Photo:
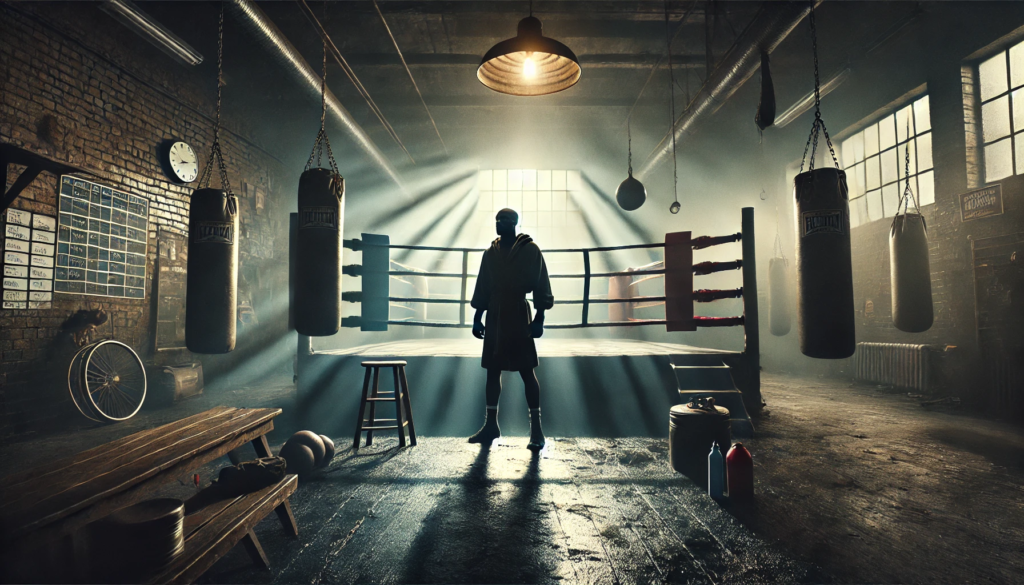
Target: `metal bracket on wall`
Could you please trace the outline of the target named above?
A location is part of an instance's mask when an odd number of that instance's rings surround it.
[[[76,173],[95,176],[92,172],[66,163],[60,162],[7,143],[0,143],[0,184],[3,188],[2,206],[0,206],[0,213],[6,210],[29,184],[42,172],[48,172],[58,176],[65,174]],[[7,184],[8,167],[11,163],[27,167],[15,180],[9,189],[6,188]]]

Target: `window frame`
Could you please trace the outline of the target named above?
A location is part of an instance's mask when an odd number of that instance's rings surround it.
[[[913,171],[910,178],[915,197],[921,209],[934,204],[935,167],[933,154],[934,148],[934,129],[932,125],[930,96],[926,86],[922,86],[866,117],[837,135],[839,155],[852,193],[861,193],[849,199],[852,228],[893,217],[897,210],[889,209],[893,204],[891,200],[894,196],[897,203],[906,187],[906,178],[904,174],[906,150],[913,143]],[[930,174],[931,186],[931,202],[921,203],[920,177]],[[919,145],[923,137],[928,137],[930,167],[921,170]],[[895,139],[892,145],[883,148],[882,124],[891,119]],[[895,179],[887,181],[884,165],[891,152],[896,156]],[[899,135],[907,130],[899,128],[899,118],[902,111],[908,111],[912,125],[910,133],[901,139]],[[873,161],[877,161],[877,186],[868,189],[868,168]],[[857,136],[861,136],[861,154],[859,160],[856,154],[849,156],[846,150]],[[928,113],[927,130],[921,130],[923,120],[917,120],[920,114],[918,104],[926,100]],[[866,138],[872,128],[877,142],[873,150],[869,149]],[[863,185],[859,181],[858,166],[863,166]],[[853,162],[849,165],[845,164],[848,158]],[[859,208],[863,202],[864,209]]]
[[[1016,128],[1014,122],[1014,91],[1022,91],[1021,99],[1024,99],[1024,80],[1015,88],[1013,84],[1013,73],[1011,65],[1011,51],[1019,46],[1024,46],[1024,39],[1004,46],[998,50],[976,59],[972,65],[976,81],[976,91],[978,128],[977,142],[981,157],[980,173],[982,177],[982,184],[992,184],[1011,177],[1024,174],[1024,164],[1018,165],[1018,150],[1024,148],[1024,144],[1018,145],[1018,141],[1024,141],[1024,128]],[[985,141],[984,112],[985,106],[1003,98],[1007,98],[1007,112],[1009,133],[990,141]],[[1005,91],[982,100],[982,65],[1000,56],[1003,56],[1006,87]],[[1003,141],[1009,141],[1010,149],[1010,174],[994,179],[989,178],[988,173],[987,148]]]

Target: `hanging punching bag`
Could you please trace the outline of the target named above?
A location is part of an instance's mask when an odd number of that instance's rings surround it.
[[[761,50],[761,92],[757,112],[755,116],[755,122],[761,131],[774,124],[776,113],[776,106],[773,81],[771,75],[770,68],[769,55],[767,51]]]
[[[344,214],[344,178],[330,169],[313,168],[302,173],[299,184],[298,199],[297,261],[294,314],[295,329],[303,336],[328,336],[338,332],[341,324],[342,243]]]
[[[769,260],[769,286],[770,330],[772,335],[779,336],[784,336],[788,334],[791,328],[790,299],[790,286],[788,280],[788,260],[783,257],[774,257]]]
[[[892,316],[894,325],[901,331],[914,333],[928,330],[933,322],[933,313],[927,233],[924,217],[918,213],[908,213],[895,216],[891,227],[889,243],[892,297]]]
[[[855,327],[848,194],[845,172],[831,167],[810,170],[797,175],[794,181],[797,233],[796,248],[798,325],[801,351],[809,357],[835,359],[850,357],[855,351]]]
[[[210,354],[228,353],[234,349],[236,340],[236,304],[238,257],[238,223],[237,202],[235,196],[220,189],[199,188],[191,196],[189,216],[189,241],[187,266],[186,313],[186,346],[192,352]]]

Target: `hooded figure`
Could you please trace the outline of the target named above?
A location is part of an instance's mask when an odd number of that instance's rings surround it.
[[[506,371],[531,370],[539,365],[531,325],[533,321],[529,304],[526,300],[526,294],[533,292],[534,306],[538,311],[546,311],[554,305],[546,264],[540,250],[529,235],[519,233],[511,247],[502,247],[500,238],[495,240],[484,254],[471,304],[474,309],[486,311],[485,333],[482,368]]]
[[[541,449],[544,443],[539,420],[539,385],[533,370],[539,365],[534,339],[543,335],[544,312],[552,307],[554,302],[547,270],[541,251],[527,234],[514,234],[519,215],[513,209],[503,209],[496,215],[496,229],[499,236],[484,253],[471,304],[475,311],[473,335],[484,340],[482,365],[487,371],[487,418],[484,426],[469,442],[488,444],[500,435],[497,423],[497,405],[501,388],[500,371],[519,371],[524,381],[531,418],[531,449]],[[537,318],[532,318],[526,295],[532,292]],[[486,312],[486,324],[481,318]]]

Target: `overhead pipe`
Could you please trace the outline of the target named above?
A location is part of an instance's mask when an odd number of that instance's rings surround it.
[[[760,54],[763,49],[770,52],[778,46],[809,12],[810,3],[805,1],[789,1],[785,2],[764,2],[759,11],[723,57],[684,111],[672,125],[677,141],[697,123],[713,113],[733,95],[760,67]],[[648,158],[637,174],[642,178],[672,155],[671,136],[667,133]],[[816,6],[822,0],[814,0]]]
[[[238,18],[247,28],[271,53],[280,63],[297,75],[301,82],[319,97],[321,84],[320,74],[311,67],[287,38],[256,4],[250,0],[233,0],[230,4],[232,14]],[[402,178],[395,168],[331,91],[327,89],[326,100],[327,107],[341,123],[342,128],[370,158],[379,167],[406,193]]]

